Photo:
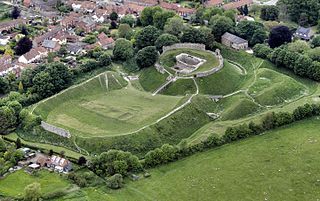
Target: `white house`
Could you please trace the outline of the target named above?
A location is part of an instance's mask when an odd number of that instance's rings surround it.
[[[45,48],[41,47],[36,47],[38,48],[33,48],[28,52],[18,58],[18,62],[27,64],[40,60],[42,58],[47,56],[48,52]]]

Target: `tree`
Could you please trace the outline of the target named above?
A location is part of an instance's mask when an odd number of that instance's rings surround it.
[[[307,56],[311,58],[313,61],[317,61],[320,62],[320,47],[316,47],[318,48],[310,49],[307,53],[306,51]]]
[[[142,26],[154,25],[153,24],[153,17],[156,12],[159,11],[161,12],[162,10],[162,8],[158,6],[154,7],[148,7],[144,8],[140,15],[140,19]]]
[[[235,10],[227,10],[222,14],[225,16],[229,18],[233,21],[235,22],[237,13],[236,12]]]
[[[279,15],[279,11],[280,12],[278,7],[276,6],[273,5],[269,6],[263,6],[261,9],[260,18],[267,21],[273,21],[278,20]]]
[[[292,40],[292,35],[288,27],[284,26],[278,26],[274,28],[273,28],[270,33],[269,37],[269,41],[268,42],[270,47],[273,48],[278,47],[286,43],[290,43]]]
[[[9,81],[4,77],[0,77],[0,94],[6,94],[9,90]]]
[[[138,49],[141,49],[148,46],[154,46],[155,44],[155,42],[160,35],[160,31],[155,27],[150,25],[145,27],[137,33],[136,38],[136,42],[135,44]]]
[[[38,183],[33,183],[25,187],[24,192],[25,190],[24,200],[27,201],[39,201],[41,197],[41,185]]]
[[[318,47],[320,47],[320,36],[318,36],[320,35],[316,36],[312,39],[311,44],[313,48]]]
[[[178,38],[176,36],[169,34],[163,34],[159,36],[155,43],[156,48],[160,51],[162,51],[162,47],[165,46],[169,46],[179,42]]]
[[[163,10],[162,11],[158,11],[154,13],[153,18],[153,25],[157,28],[162,30],[163,29],[164,29],[165,24],[169,18],[171,18],[175,16],[175,12],[171,11]]]
[[[118,18],[118,14],[116,12],[112,12],[110,15],[110,18],[112,21],[116,21]]]
[[[32,42],[28,37],[24,37],[22,38],[18,41],[16,46],[15,49],[15,53],[18,55],[22,55],[30,51],[32,47]]]
[[[121,38],[116,40],[115,45],[113,51],[114,58],[117,60],[120,60],[125,61],[133,57],[134,53],[133,47],[131,42],[125,39],[124,39]]]
[[[269,54],[272,52],[272,49],[269,47],[263,44],[256,44],[253,48],[254,54],[255,56],[265,59],[267,59]]]
[[[6,134],[11,131],[14,127],[17,121],[16,114],[15,116],[15,111],[11,108],[7,106],[4,106],[0,107],[0,134]]]
[[[301,0],[293,0],[295,1],[289,0],[281,0],[277,3],[280,4],[285,5],[288,13],[289,13],[290,17],[290,19],[294,21],[294,22],[313,25],[316,25],[317,21],[319,18],[320,2],[317,0],[307,0],[309,1]]]
[[[6,105],[14,110],[16,116],[18,116],[22,109],[22,105],[16,100],[11,101],[7,102],[7,103]]]
[[[38,94],[42,97],[46,97],[50,96],[54,94],[54,85],[51,83],[53,80],[49,73],[44,71],[35,75],[32,81],[33,83],[33,87],[32,87],[34,92]]]
[[[294,42],[288,44],[288,50],[292,51],[293,52],[304,53],[311,49],[308,43],[304,41],[300,40],[298,40]]]
[[[51,156],[54,154],[53,150],[51,149],[50,148],[48,155]]]
[[[185,42],[194,43],[200,43],[205,44],[206,41],[205,34],[204,32],[201,32],[201,30],[196,28],[190,27],[184,31],[184,32],[181,38],[181,42],[187,43]]]
[[[185,28],[183,20],[181,17],[172,17],[174,18],[169,18],[166,23],[164,27],[164,31],[167,33],[174,35],[177,37],[180,37]]]
[[[121,174],[116,174],[108,178],[107,179],[107,186],[112,189],[118,189],[122,187],[123,185],[123,178]]]
[[[11,12],[11,18],[16,19],[20,16],[20,11],[18,7],[16,6],[14,6],[13,10]]]
[[[82,166],[86,164],[87,161],[85,157],[84,156],[80,156],[78,160],[78,165]]]
[[[216,15],[217,16],[213,16],[210,20],[210,24],[209,22],[211,29],[212,27],[212,32],[215,38],[215,40],[220,41],[221,41],[221,36],[226,32],[232,32],[233,30],[234,22],[229,18],[224,16],[220,16]]]
[[[100,66],[103,67],[109,66],[111,63],[111,59],[110,55],[106,52],[102,54],[101,54],[98,59]]]
[[[134,15],[128,14],[126,15],[125,16],[121,18],[120,23],[123,24],[127,24],[131,27],[132,27],[134,26],[136,21],[134,17],[132,16]]]
[[[249,10],[247,5],[248,4],[244,5],[243,9],[243,13],[246,17],[249,13]]]
[[[131,27],[127,24],[120,24],[118,30],[119,39],[120,38],[126,38],[127,40],[131,40],[131,39],[134,34],[134,33]]]
[[[159,55],[158,56],[158,51],[157,51],[155,46],[148,46],[138,51],[136,58],[137,65],[141,68],[149,67],[153,65],[154,65],[157,60]]]
[[[309,72],[311,66],[312,68],[312,60],[308,57],[304,55],[300,55],[296,61],[294,67],[294,73],[301,76],[306,76],[310,77],[310,73]]]
[[[95,43],[97,41],[97,37],[94,35],[87,35],[83,40],[83,42],[91,44]]]
[[[264,27],[261,23],[253,21],[243,21],[239,22],[235,29],[237,35],[249,41],[249,44],[253,46],[258,43],[263,43],[266,38],[267,40],[267,36],[266,31]]]
[[[20,138],[17,138],[17,139],[15,143],[17,149],[21,148],[22,146],[22,144]]]
[[[25,35],[26,36],[29,34],[27,29],[26,26],[22,26],[21,29],[21,34]]]

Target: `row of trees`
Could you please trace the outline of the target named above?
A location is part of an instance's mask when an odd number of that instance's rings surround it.
[[[296,74],[300,76],[309,78],[318,81],[320,80],[320,62],[318,61],[314,61],[309,57],[307,55],[303,55],[295,51],[290,50],[287,46],[282,46],[278,48],[272,49],[271,48],[267,46],[262,44],[258,44],[253,48],[254,52],[255,55],[261,58],[268,59],[273,63],[279,67],[284,67],[291,70]]]

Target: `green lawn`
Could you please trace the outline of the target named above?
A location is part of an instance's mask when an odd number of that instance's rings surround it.
[[[166,82],[166,78],[168,77],[168,74],[162,74],[157,71],[155,67],[150,67],[148,68],[142,69],[140,74],[139,81],[141,85],[144,90],[149,92],[153,92]]]
[[[102,75],[82,85],[72,89],[44,102],[39,104],[35,110],[35,113],[39,114],[46,119],[46,121],[55,125],[68,129],[73,134],[84,137],[104,136],[119,135],[137,130],[144,126],[152,123],[161,117],[165,115],[177,105],[181,97],[176,97],[160,95],[153,96],[149,93],[138,90],[130,85],[126,86],[120,82],[121,78],[116,79],[108,73],[108,80]]]
[[[71,186],[71,184],[64,178],[55,173],[50,172],[46,170],[38,171],[39,175],[35,176],[33,176],[21,170],[18,171],[13,173],[8,175],[8,176],[3,179],[0,179],[0,195],[14,197],[22,197],[24,193],[24,188],[28,185],[32,183],[36,182],[41,184],[41,193],[44,195],[48,193],[52,193],[57,191],[61,191]]]
[[[305,200],[317,200],[320,195],[320,163],[318,155],[320,148],[320,133],[319,126],[320,122],[319,118],[309,120],[297,123],[288,127],[271,132],[264,135],[255,137],[225,146],[221,148],[203,153],[199,153],[184,160],[155,169],[151,171],[152,178],[129,184],[119,193],[114,193],[122,198],[126,195],[128,200],[139,200],[140,195],[146,200],[267,200],[298,201]]]
[[[204,51],[191,49],[187,49],[181,48],[183,49],[175,49],[167,51],[161,55],[160,59],[160,63],[170,71],[173,72],[175,72],[170,68],[173,67],[176,63],[175,57],[180,54],[183,53],[185,53],[205,60],[207,61],[198,68],[198,69],[191,73],[192,74],[199,72],[202,72],[207,71],[213,68],[218,66],[219,62],[218,60],[212,53]]]

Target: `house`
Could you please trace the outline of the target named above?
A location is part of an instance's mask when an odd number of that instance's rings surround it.
[[[18,58],[18,60],[20,63],[24,63],[27,64],[35,62],[47,56],[48,52],[45,48],[41,47],[36,47],[38,48],[33,48],[28,52]]]
[[[307,41],[311,39],[314,35],[314,34],[311,28],[309,27],[310,28],[299,27],[294,34],[294,36],[303,40],[307,40]]]
[[[208,7],[216,6],[217,7],[221,7],[223,4],[223,0],[210,0],[208,1],[207,1],[205,5]]]
[[[241,38],[237,36],[227,32],[224,35],[223,33],[221,40],[222,44],[227,45],[225,46],[231,47],[237,50],[243,49],[247,49],[248,47],[248,41]]]
[[[62,30],[62,27],[54,27],[52,30],[40,36],[36,37],[33,41],[33,47],[37,47],[42,44],[45,40],[49,40],[53,38],[54,38],[54,36]]]
[[[98,37],[98,41],[97,43],[104,49],[112,49],[114,46],[114,42],[113,38],[109,37],[103,32],[102,32],[98,35],[97,39]]]
[[[61,46],[62,45],[58,44],[60,43],[54,40],[44,40],[42,44],[42,47],[46,48],[49,52],[54,52],[59,50]]]
[[[223,5],[223,8],[224,10],[237,9],[241,7],[246,5],[249,6],[253,4],[253,0],[236,0],[234,1]]]
[[[0,46],[4,46],[8,44],[10,39],[10,36],[1,36],[0,34]]]
[[[66,171],[64,172],[68,172],[72,170],[72,163],[68,160],[64,158],[57,156],[54,155],[49,158],[50,161],[48,161],[47,165],[53,168],[59,172]]]
[[[67,49],[68,53],[72,54],[73,55],[77,55],[82,53],[83,51],[83,45],[79,43],[68,43],[67,45]]]
[[[3,55],[0,59],[0,74],[1,76],[7,74],[8,71],[12,65],[12,57],[9,55]]]

